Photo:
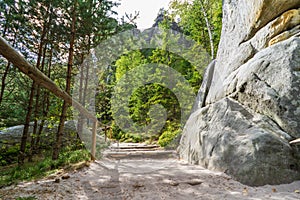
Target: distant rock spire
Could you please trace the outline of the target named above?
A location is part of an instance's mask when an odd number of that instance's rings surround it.
[[[167,12],[163,9],[165,8],[161,8],[159,11],[154,23],[152,26],[153,27],[159,27],[157,26],[167,18],[170,22],[171,20],[166,14]],[[179,26],[176,22],[172,21],[171,23],[171,27],[169,27],[173,30],[180,32],[182,32]]]
[[[161,7],[156,18],[154,21],[155,21],[153,25],[151,26],[154,27],[158,27],[159,23],[160,23],[165,19],[165,15],[166,11],[162,8]]]

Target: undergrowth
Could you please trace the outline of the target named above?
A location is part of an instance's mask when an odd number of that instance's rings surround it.
[[[38,179],[49,175],[53,173],[59,169],[67,167],[75,163],[78,163],[84,161],[90,161],[90,153],[85,148],[74,150],[70,148],[65,148],[60,154],[57,160],[51,160],[51,154],[47,155],[43,158],[38,159],[34,162],[26,163],[22,166],[18,166],[17,164],[5,166],[0,168],[0,188],[6,186],[17,183],[21,181],[28,181]]]

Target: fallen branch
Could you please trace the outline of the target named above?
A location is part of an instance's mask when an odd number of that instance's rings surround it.
[[[300,143],[300,138],[293,140],[288,143],[290,144],[295,144]]]

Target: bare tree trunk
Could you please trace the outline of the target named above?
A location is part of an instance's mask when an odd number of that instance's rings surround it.
[[[201,11],[203,14],[206,25],[208,32],[210,44],[211,50],[211,59],[213,60],[215,56],[214,53],[214,44],[213,37],[212,28],[210,23],[208,17],[207,11],[204,6],[204,4],[201,0],[199,1],[201,6]]]
[[[32,108],[34,100],[34,96],[35,90],[36,85],[34,81],[33,82],[31,88],[29,101],[28,103],[28,107],[26,116],[24,126],[23,132],[21,140],[20,151],[19,155],[18,162],[19,165],[23,165],[24,163],[25,158],[26,146],[28,136],[30,121],[32,112]]]
[[[9,61],[8,64],[6,66],[5,71],[2,78],[1,84],[0,99],[0,105],[1,105],[3,98],[5,89],[7,82],[6,84],[6,79],[9,72],[10,66],[11,68],[11,64]],[[12,44],[14,47],[16,40],[16,33],[13,41],[13,44]],[[3,33],[5,36],[7,28],[7,27],[4,29]],[[7,26],[8,23],[6,23],[5,26]]]
[[[72,17],[71,34],[69,52],[68,61],[68,65],[66,83],[66,90],[65,88],[66,93],[70,94],[71,84],[72,73],[73,61],[74,50],[75,34],[76,13],[77,2],[76,0],[75,0],[73,10]],[[68,108],[68,103],[65,101],[64,101],[61,114],[60,121],[56,137],[56,142],[54,146],[52,157],[53,161],[54,160],[58,159],[60,148],[61,150],[61,146],[63,135],[64,125]]]
[[[41,121],[37,135],[37,136],[36,140],[35,145],[36,150],[38,146],[39,146],[41,133],[42,133],[45,122],[45,120],[49,111],[50,105],[50,98],[49,91],[45,91],[43,98],[43,117]],[[51,72],[52,60],[53,50],[51,47],[50,54],[48,64],[48,70],[47,74],[50,79],[51,76]]]
[[[88,87],[89,75],[89,70],[90,65],[88,64],[86,65],[82,65],[83,69],[81,69],[80,86],[81,87],[79,92],[81,92],[80,96],[80,102],[85,108],[86,102],[86,96]],[[85,119],[83,115],[81,114],[79,114],[78,125],[78,132],[79,136],[82,134],[84,121]],[[88,39],[88,44],[87,49],[89,50],[91,45],[90,36],[89,34]],[[86,67],[86,69],[83,68]],[[85,76],[84,74],[85,71]],[[83,63],[83,60],[82,61]]]
[[[20,151],[19,163],[21,166],[24,162],[26,147],[27,140],[29,128],[29,125],[33,107],[34,100],[34,96],[37,85],[36,85],[35,81],[33,81],[30,93],[30,98],[28,104],[28,108],[25,122],[24,126],[23,135],[22,137]],[[45,23],[44,25],[41,36],[38,52],[37,62],[36,65],[36,69],[38,69],[40,68],[41,60],[43,53],[44,40],[46,35],[46,30]],[[29,161],[30,161],[32,157],[30,155],[29,157]],[[34,140],[33,136],[31,139]],[[38,101],[38,99],[35,100]]]
[[[33,151],[36,151],[39,147],[40,140],[41,136],[45,123],[48,111],[49,111],[49,92],[47,91],[45,91],[43,99],[43,101],[42,101],[44,106],[43,111],[43,117],[40,123],[37,134],[36,135],[36,139],[34,144]]]
[[[6,66],[2,79],[1,84],[0,99],[0,105],[1,105],[3,98],[4,93],[6,84],[6,78],[8,74],[10,66],[11,66],[11,64],[9,61],[8,64]],[[6,35],[6,32],[8,28],[8,23],[6,20],[2,34],[5,35]],[[6,10],[6,11],[5,15],[9,14],[10,9]],[[16,40],[16,37],[14,37],[15,39],[13,40]],[[13,45],[14,47],[14,44]]]
[[[40,91],[40,87],[41,86],[37,85],[35,99],[34,115],[34,119],[33,130],[30,136],[31,138],[30,151],[29,149],[28,160],[30,162],[32,162],[32,158],[34,153],[34,147],[36,136],[38,124],[38,117],[39,101]]]
[[[0,106],[1,104],[3,99],[6,83],[6,78],[8,74],[11,64],[9,61],[8,64],[6,66],[2,79],[1,84],[0,99]]]
[[[34,154],[36,135],[37,137],[38,120],[39,116],[40,102],[40,93],[41,89],[40,85],[37,85],[36,92],[35,100],[34,117],[34,122],[33,131],[31,135],[31,142],[30,149],[28,157],[28,161],[31,162],[32,162],[32,158]],[[41,67],[41,71],[43,72],[44,64],[45,64],[46,48],[47,44],[45,44],[44,47],[43,51],[43,55]]]
[[[83,68],[80,71],[80,75],[79,92],[79,102],[84,106],[82,103],[83,101],[82,102],[83,96],[83,89],[84,73],[84,65],[82,65],[80,66]],[[80,138],[82,134],[83,130],[84,117],[80,112],[79,114],[77,123],[77,127],[78,137]],[[81,60],[81,64],[84,62],[83,61],[84,57],[82,53]]]

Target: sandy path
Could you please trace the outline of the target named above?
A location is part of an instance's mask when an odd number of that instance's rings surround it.
[[[0,197],[4,200],[13,199],[20,196],[34,196],[40,199],[68,199],[73,200],[77,199],[118,200],[165,199],[175,200],[180,199],[188,200],[199,199],[253,199],[296,200],[300,199],[300,194],[296,192],[300,189],[300,181],[289,184],[275,186],[249,187],[241,184],[233,180],[225,174],[213,172],[205,169],[199,166],[189,165],[174,159],[155,159],[131,159],[113,160],[105,159],[91,164],[90,167],[85,168],[76,172],[69,173],[70,178],[62,180],[58,183],[54,183],[54,179],[38,180],[40,181],[22,183],[16,186],[12,186],[0,189]]]

